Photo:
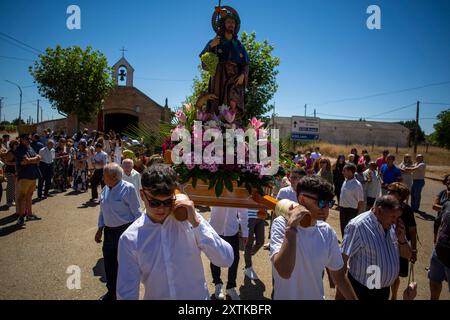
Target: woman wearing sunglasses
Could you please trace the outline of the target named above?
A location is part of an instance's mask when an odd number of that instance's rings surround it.
[[[118,254],[118,260],[119,268],[117,280],[117,299],[128,299],[135,300],[139,299],[139,290],[141,281],[145,289],[144,299],[159,300],[207,300],[209,296],[201,256],[202,251],[213,264],[222,267],[231,267],[234,257],[232,247],[222,239],[203,217],[196,212],[193,202],[187,199],[176,200],[175,193],[177,186],[177,177],[175,172],[171,167],[161,164],[154,164],[143,173],[141,181],[142,189],[140,193],[145,205],[146,212],[129,227],[120,238]],[[172,213],[179,208],[184,208],[187,212],[187,220],[181,222],[176,219]]]

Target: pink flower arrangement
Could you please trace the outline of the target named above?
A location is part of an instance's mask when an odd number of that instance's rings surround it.
[[[187,119],[187,118],[184,112],[180,110],[175,113],[175,116],[179,119],[180,123],[186,123]]]
[[[260,128],[264,125],[264,122],[261,121],[254,117],[250,120],[250,125],[256,130]]]

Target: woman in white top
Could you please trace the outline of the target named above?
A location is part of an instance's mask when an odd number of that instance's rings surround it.
[[[114,152],[113,159],[114,159],[113,161],[118,164],[121,165],[122,157],[122,141],[119,136],[117,136],[115,142]]]

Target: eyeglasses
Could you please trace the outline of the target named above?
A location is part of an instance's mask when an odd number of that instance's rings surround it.
[[[306,194],[302,194],[303,196],[317,201],[318,206],[320,209],[329,208],[331,209],[335,204],[335,200],[322,200],[312,196]]]
[[[175,197],[173,197],[169,199],[164,200],[160,200],[152,198],[149,198],[147,194],[144,192],[145,197],[148,202],[149,202],[149,206],[152,208],[157,208],[161,206],[162,205],[165,207],[172,207],[175,200]]]

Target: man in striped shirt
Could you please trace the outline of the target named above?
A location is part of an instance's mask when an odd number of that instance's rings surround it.
[[[394,197],[390,195],[381,197],[377,200],[373,209],[358,216],[349,222],[345,230],[342,248],[344,263],[349,265],[348,276],[357,295],[360,300],[388,300],[390,295],[390,287],[396,279],[399,273],[399,256],[410,260],[412,252],[407,240],[404,223],[400,219],[402,212],[400,202]],[[337,300],[340,294],[337,293]]]

